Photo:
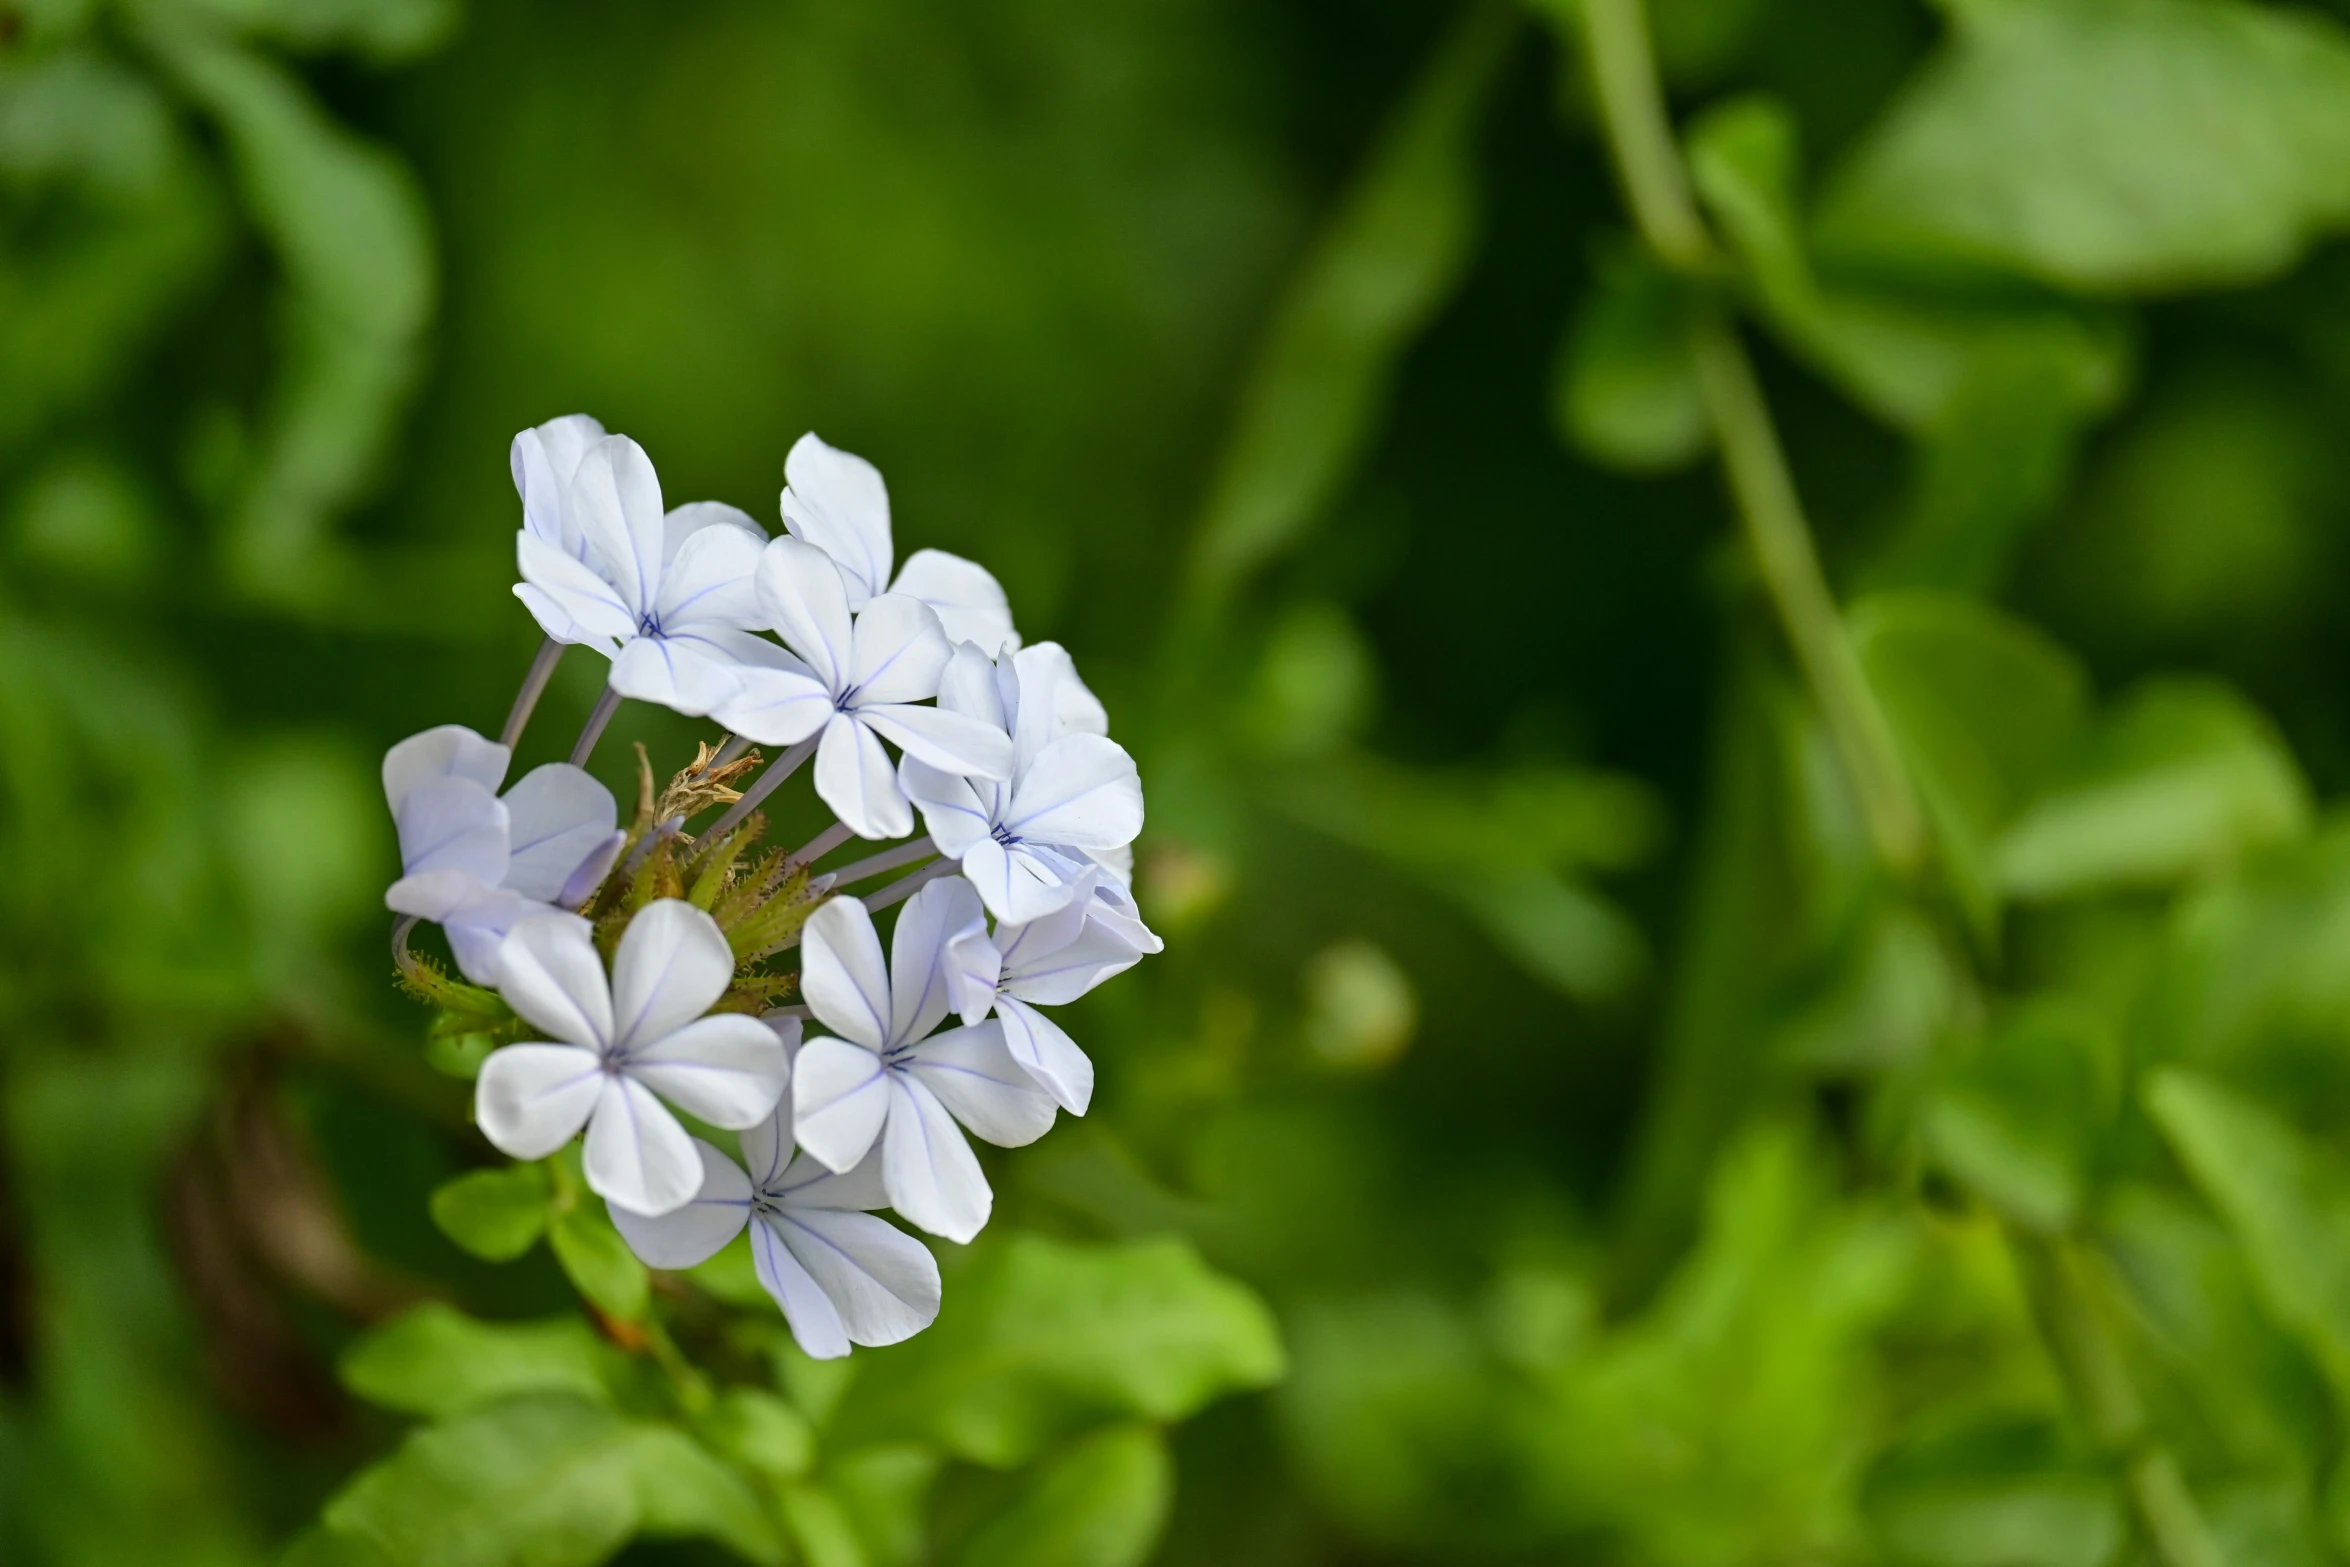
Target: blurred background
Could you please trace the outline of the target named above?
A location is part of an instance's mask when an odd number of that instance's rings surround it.
[[[1106,1502],[1035,1452],[889,1434],[919,1479],[786,1547],[812,1563],[1905,1563],[1933,1567],[2326,1562],[2349,1554],[2350,836],[2329,804],[2349,783],[2350,35],[2337,8],[2184,0],[1653,0],[1652,32],[1716,254],[1694,283],[1636,244],[1593,105],[1576,2],[685,0],[0,0],[0,1561],[260,1563],[407,1429],[337,1377],[355,1335],[424,1298],[506,1320],[571,1309],[547,1254],[493,1268],[433,1227],[431,1191],[490,1157],[390,979],[380,895],[396,864],[374,768],[389,742],[443,721],[494,731],[539,635],[512,597],[512,433],[581,410],[645,444],[670,500],[725,499],[773,526],[783,452],[808,428],[882,467],[900,540],[988,563],[1031,637],[1068,645],[1144,770],[1138,893],[1168,950],[1067,1015],[1102,1072],[1094,1113],[991,1167],[999,1217],[947,1288],[1020,1236],[1086,1249],[1174,1236],[1278,1322],[1282,1366],[1127,1410],[1154,1456]],[[1930,829],[1923,868],[1885,870],[1739,541],[1683,332],[1706,295],[1739,312],[1827,570]],[[697,726],[631,705],[597,761],[626,799],[631,740],[681,767]],[[565,661],[521,761],[558,758],[602,678],[587,655]],[[1019,1543],[1017,1509],[1111,1518],[1095,1535]],[[858,1498],[853,1438],[828,1431],[809,1484]],[[728,1560],[693,1540],[631,1544],[627,1561]],[[414,1561],[572,1561],[489,1545]],[[1147,1373],[1162,1348],[1139,1336],[1104,1352]]]

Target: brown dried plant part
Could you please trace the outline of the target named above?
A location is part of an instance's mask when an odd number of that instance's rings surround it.
[[[693,763],[676,775],[662,792],[652,812],[655,823],[681,822],[712,806],[732,804],[741,798],[740,791],[731,786],[763,763],[760,753],[754,749],[731,761],[714,766],[719,752],[705,742],[697,742],[697,755]]]

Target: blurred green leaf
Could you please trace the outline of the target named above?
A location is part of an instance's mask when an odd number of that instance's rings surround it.
[[[2153,681],[2127,696],[2089,735],[2080,758],[2050,783],[2001,835],[1995,851],[2001,888],[2011,898],[2042,899],[2156,885],[2223,870],[2253,851],[2307,834],[2311,819],[2310,793],[2297,764],[2268,720],[2232,689],[2211,681]]]
[[[600,1199],[591,1198],[556,1217],[548,1228],[549,1241],[561,1268],[583,1297],[608,1316],[633,1322],[643,1316],[648,1300],[649,1274],[613,1226]]]
[[[926,1559],[929,1533],[927,1506],[930,1489],[943,1463],[936,1450],[924,1444],[898,1443],[869,1446],[831,1457],[826,1463],[827,1486],[850,1523],[872,1567],[915,1567]]]
[[[1820,242],[1837,253],[1926,266],[1969,263],[2010,269],[2063,286],[2098,292],[2136,292],[2254,281],[2287,267],[2311,240],[2350,219],[2350,39],[2321,14],[2224,0],[1969,0],[1952,6],[1953,38],[1841,170],[1821,211]]]
[[[1634,472],[1663,472],[1688,465],[1704,453],[1710,438],[1688,348],[1689,302],[1682,284],[1635,256],[1621,254],[1602,266],[1597,284],[1583,304],[1563,344],[1552,384],[1552,418],[1564,440],[1597,463]]]
[[[600,1403],[609,1403],[610,1350],[575,1316],[528,1323],[481,1323],[440,1302],[416,1307],[369,1332],[344,1353],[339,1367],[345,1386],[375,1405],[441,1419],[527,1393],[567,1393]]]
[[[533,1162],[496,1169],[473,1171],[444,1183],[432,1193],[429,1203],[432,1219],[442,1232],[468,1252],[493,1262],[509,1261],[527,1252],[547,1228],[550,1184],[544,1167]]]
[[[1885,595],[1862,601],[1850,611],[1851,632],[1862,666],[1893,728],[1932,822],[1953,889],[1978,932],[1988,934],[1997,928],[1997,878],[1991,855],[1998,833],[2047,775],[2077,731],[2086,704],[2086,678],[2076,662],[2042,633],[1993,609],[1962,599],[1915,595]]]
[[[2094,1019],[2075,1007],[2042,1002],[2001,1023],[1937,1080],[1922,1114],[1925,1141],[1943,1170],[2012,1221],[2045,1233],[2062,1232],[2076,1220],[2088,1195],[2095,1140],[2109,1097],[2105,1091],[2115,1050]]]
[[[1514,9],[1481,1],[1471,5],[1381,138],[1279,306],[1241,401],[1233,434],[1212,484],[1193,549],[1192,576],[1210,594],[1222,594],[1297,542],[1338,497],[1385,408],[1390,380],[1404,351],[1449,296],[1467,264],[1477,222],[1475,144],[1487,93],[1517,28]]]
[[[2045,1425],[2008,1420],[1972,1424],[1905,1443],[1881,1459],[1868,1478],[1863,1500],[1872,1530],[1892,1560],[1910,1567],[2105,1567],[2127,1539],[2128,1524],[2117,1488],[2100,1466],[2068,1451]]]
[[[1776,1029],[1775,1048],[1788,1062],[1822,1074],[1896,1070],[1924,1061],[1959,1010],[1964,975],[1929,920],[1900,905],[1874,908],[1832,959],[1824,979]]]
[[[629,1420],[580,1399],[546,1394],[487,1408],[415,1433],[390,1458],[366,1471],[326,1505],[327,1529],[369,1543],[394,1561],[429,1567],[591,1567],[638,1533],[711,1538],[753,1563],[781,1563],[782,1546],[743,1481],[674,1428]]]
[[[187,10],[212,15],[220,24],[307,51],[349,49],[379,63],[394,63],[430,51],[445,39],[460,16],[456,0],[179,0]]]
[[[1290,757],[1324,754],[1357,735],[1369,720],[1376,702],[1377,667],[1365,638],[1344,610],[1328,603],[1308,602],[1292,606],[1273,629],[1244,706],[1241,725],[1255,748],[1266,755]]]
[[[2350,1393],[2350,1174],[2330,1152],[2310,1145],[2290,1123],[2243,1095],[2202,1074],[2166,1067],[2147,1079],[2146,1106],[2184,1165],[2243,1245],[2255,1280],[2277,1319],[2299,1335],[2325,1371],[2339,1397]]]
[[[1173,1465],[1159,1432],[1149,1425],[1112,1426],[1080,1439],[1029,1474],[1011,1504],[981,1525],[958,1558],[964,1567],[1139,1567],[1150,1555],[1167,1518],[1174,1482]]]
[[[837,1439],[850,1444],[888,1435],[928,1435],[964,1458],[1002,1468],[1023,1463],[1065,1433],[1108,1414],[1176,1420],[1229,1393],[1267,1386],[1282,1376],[1285,1362],[1274,1318],[1253,1291],[1208,1269],[1188,1243],[1172,1238],[1087,1248],[1024,1233],[1007,1238],[957,1283],[952,1300],[933,1329],[875,1362],[840,1415]]]
[[[788,1480],[803,1477],[815,1463],[816,1437],[807,1417],[775,1395],[755,1388],[737,1387],[724,1390],[713,1407],[698,1420],[698,1432],[712,1448],[757,1473]]]

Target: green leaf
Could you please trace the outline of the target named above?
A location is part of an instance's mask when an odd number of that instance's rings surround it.
[[[2166,680],[2143,685],[2095,728],[2079,761],[2051,783],[2001,836],[1996,853],[2001,888],[2010,896],[2030,901],[2160,884],[2223,871],[2255,849],[2307,835],[2312,812],[2308,786],[2274,727],[2239,694],[2215,681]]]
[[[1211,593],[1225,592],[1294,544],[1334,503],[1384,410],[1389,382],[1404,351],[1449,296],[1469,259],[1477,218],[1475,141],[1484,103],[1517,21],[1512,8],[1480,3],[1470,8],[1384,135],[1285,296],[1241,401],[1237,424],[1215,478],[1194,545],[1194,580]]]
[[[2077,1218],[2087,1195],[2093,1144],[2104,1106],[2104,1084],[2116,1050],[2094,1017],[2077,1008],[2043,1002],[2007,1021],[1937,1081],[1923,1110],[1922,1127],[1927,1145],[1943,1170],[2009,1219],[2042,1232],[2061,1232]]]
[[[1708,448],[1710,436],[1689,350],[1689,301],[1683,284],[1634,255],[1619,255],[1606,264],[1563,344],[1553,382],[1552,418],[1563,440],[1596,463],[1632,472],[1664,472],[1689,465]]]
[[[1974,0],[1955,6],[1953,38],[1854,153],[1824,203],[1819,229],[1822,248],[1880,263],[1991,266],[2089,292],[2126,293],[2256,281],[2288,268],[2313,239],[2350,219],[2350,47],[2337,24],[2314,13],[2229,0]]]
[[[726,1390],[698,1423],[699,1433],[711,1447],[749,1469],[781,1479],[798,1479],[814,1465],[816,1434],[807,1417],[775,1395],[753,1388],[738,1387]]]
[[[2128,1521],[2112,1477],[2082,1455],[2066,1452],[2052,1431],[2039,1423],[1977,1423],[1904,1443],[1885,1457],[1871,1474],[1863,1492],[1863,1508],[1876,1537],[1891,1560],[1906,1567],[2105,1567],[2127,1537]]]
[[[843,1442],[902,1436],[930,1436],[961,1457],[1002,1468],[1022,1463],[1063,1434],[1104,1415],[1179,1420],[1227,1393],[1270,1385],[1285,1366],[1276,1325],[1266,1306],[1247,1288],[1210,1271],[1186,1242],[1173,1238],[1089,1248],[1022,1233],[1007,1239],[957,1282],[951,1303],[931,1330],[875,1361],[836,1420]]]
[[[2072,657],[2036,630],[1972,600],[1903,593],[1865,599],[1850,612],[1851,633],[1867,679],[1886,712],[1932,822],[1952,888],[1977,931],[1987,936],[1997,928],[1997,883],[1990,852],[1999,831],[2048,773],[2078,729],[2086,702],[2086,676]]]
[[[959,1557],[963,1567],[1138,1567],[1147,1559],[1165,1523],[1173,1491],[1173,1466],[1159,1432],[1149,1425],[1115,1426],[1085,1437],[1029,1475],[1012,1504],[978,1528]]]
[[[2262,1295],[2280,1322],[2300,1337],[2324,1370],[2338,1397],[2350,1395],[2350,1173],[2332,1153],[2309,1143],[2290,1122],[2207,1076],[2166,1067],[2150,1077],[2145,1090],[2146,1107],[2189,1172],[2241,1242]]]
[[[1746,95],[1709,110],[1691,126],[1688,149],[1693,183],[1740,262],[1765,320],[1787,345],[1887,424],[1917,434],[1950,440],[2005,386],[2029,385],[2026,400],[1998,408],[2008,421],[2030,415],[2035,439],[2061,437],[2117,400],[2127,378],[2128,350],[2121,323],[2057,302],[1878,279],[1854,280],[1816,273],[1798,214],[1799,153],[1793,113],[1774,99]]]
[[[445,1304],[433,1302],[415,1308],[369,1332],[346,1351],[339,1366],[343,1382],[355,1393],[385,1408],[443,1418],[528,1392],[570,1393],[595,1402],[609,1402],[610,1350],[575,1316],[528,1323],[484,1323]]]
[[[549,1230],[550,1244],[563,1271],[582,1295],[608,1316],[629,1322],[641,1318],[648,1302],[649,1282],[647,1271],[611,1223],[600,1199],[591,1198],[555,1219]]]
[[[826,1465],[827,1486],[851,1524],[873,1567],[913,1567],[927,1559],[929,1528],[927,1498],[943,1463],[935,1449],[920,1444],[900,1443],[869,1446],[829,1458]]]
[[[457,1245],[476,1256],[496,1263],[511,1260],[525,1254],[546,1229],[550,1186],[544,1166],[534,1163],[466,1173],[437,1187],[428,1201],[433,1222]]]
[[[639,1533],[710,1537],[755,1563],[781,1562],[782,1548],[743,1481],[672,1427],[628,1420],[592,1402],[546,1394],[487,1408],[412,1434],[390,1458],[363,1473],[326,1505],[327,1529],[364,1542],[408,1567],[591,1567]]]
[[[783,1513],[794,1545],[808,1567],[871,1567],[862,1543],[842,1504],[827,1490],[813,1484],[798,1484],[782,1491]]]

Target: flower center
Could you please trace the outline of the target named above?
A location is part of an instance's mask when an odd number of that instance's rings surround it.
[[[990,836],[1000,845],[1008,848],[1020,845],[1023,840],[1009,830],[1006,826],[999,824],[991,827]]]

